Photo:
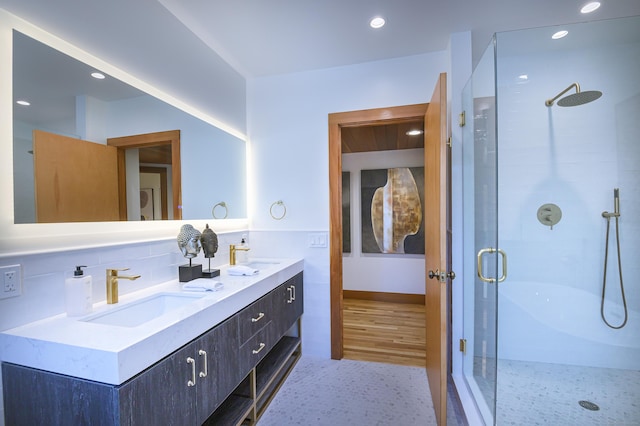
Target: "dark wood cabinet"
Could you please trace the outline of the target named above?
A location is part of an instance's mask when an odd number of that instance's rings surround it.
[[[206,372],[198,368],[197,389],[198,424],[202,424],[220,405],[231,393],[245,375],[240,369],[237,353],[239,345],[237,335],[237,316],[234,316],[199,339],[197,345],[198,357],[207,360],[206,377],[199,377]],[[198,361],[198,365],[203,364]]]
[[[273,396],[301,355],[300,318],[303,312],[301,272],[266,295],[121,385],[110,385],[8,363],[2,363],[5,416],[5,424],[14,426],[43,424],[138,425],[162,424],[190,426],[204,424],[228,425],[255,424]],[[297,321],[298,326],[294,333],[288,333]]]
[[[277,334],[282,335],[288,331],[296,321],[303,314],[303,281],[302,274],[298,274],[287,281],[276,289],[274,291],[273,301],[274,309],[278,316],[276,321],[277,325]]]
[[[86,425],[109,426],[122,423],[121,419],[126,408],[120,406],[117,390],[111,385],[94,382],[7,363],[2,363],[2,370],[5,419],[5,424],[13,426],[42,425]]]
[[[120,404],[123,414],[120,425],[129,425],[159,424],[176,425],[197,425],[197,398],[197,386],[188,386],[192,378],[192,371],[196,364],[188,364],[186,359],[193,359],[197,344],[190,343],[124,384],[119,388]]]
[[[121,386],[120,391],[120,402],[126,409],[121,424],[127,424],[126,419],[131,418],[131,425],[157,424],[185,425],[189,426],[203,423],[210,415],[233,390],[241,378],[236,355],[238,346],[237,339],[237,317],[233,316],[192,342]]]

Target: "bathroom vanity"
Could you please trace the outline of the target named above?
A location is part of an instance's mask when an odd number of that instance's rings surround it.
[[[223,267],[220,278],[225,288],[215,292],[182,292],[179,282],[171,282],[121,298],[121,306],[98,306],[90,316],[76,319],[62,315],[3,332],[0,337],[6,425],[57,424],[129,425],[167,424],[190,426],[204,424],[226,425],[255,424],[301,355],[301,318],[303,311],[303,260],[279,260],[265,263],[258,275],[247,277],[229,276]],[[159,315],[138,319],[138,306],[144,305],[144,311],[160,308],[159,299],[163,304]]]

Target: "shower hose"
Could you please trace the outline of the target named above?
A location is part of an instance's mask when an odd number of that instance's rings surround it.
[[[605,216],[607,220],[607,224],[605,244],[604,272],[601,302],[601,317],[607,326],[613,329],[621,329],[626,325],[628,318],[628,312],[625,295],[622,273],[620,247],[619,230],[618,215],[615,216],[616,238],[617,248],[618,268],[619,272],[621,296],[624,308],[624,320],[621,325],[615,326],[609,323],[606,318],[604,311],[605,297],[606,293],[607,275],[608,252],[609,240],[609,235],[611,220],[610,222],[611,216]]]

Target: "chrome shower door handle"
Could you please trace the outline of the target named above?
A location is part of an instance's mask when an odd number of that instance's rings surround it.
[[[498,280],[498,282],[502,282],[506,280],[507,276],[507,257],[506,253],[502,250],[498,248],[498,252],[502,257],[502,275]]]
[[[499,249],[489,248],[484,248],[479,251],[477,255],[477,274],[482,282],[492,283],[496,282],[496,278],[488,278],[483,275],[482,260],[483,255],[487,253],[493,253],[497,252],[501,255],[502,259],[502,275],[498,278],[497,282],[504,282],[507,277],[507,258],[506,254],[503,250]]]

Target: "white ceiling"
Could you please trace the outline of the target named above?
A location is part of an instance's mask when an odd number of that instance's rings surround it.
[[[339,66],[445,50],[451,33],[472,31],[474,58],[478,58],[488,44],[493,32],[627,16],[640,15],[640,0],[601,0],[603,6],[591,15],[581,15],[579,9],[587,0],[265,0],[109,0],[105,1],[81,0],[0,0],[1,7],[101,57],[100,53],[109,54],[114,42],[122,45],[118,63],[126,59],[126,55],[141,55],[141,47],[163,49],[175,59],[176,71],[179,63],[194,63],[206,61],[206,50],[212,49],[246,78]],[[375,14],[385,17],[388,24],[377,32],[368,27],[368,22]]]
[[[603,6],[591,15],[582,15],[579,10],[588,0],[317,0],[224,1],[189,0],[157,0],[202,40],[245,76],[260,76],[339,66],[446,50],[450,34],[472,30],[474,42],[474,57],[479,58],[495,32],[640,14],[640,0],[601,0]],[[381,30],[372,30],[367,23],[374,16],[383,16],[388,23]]]

